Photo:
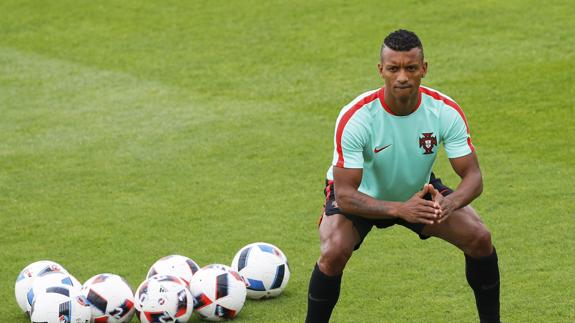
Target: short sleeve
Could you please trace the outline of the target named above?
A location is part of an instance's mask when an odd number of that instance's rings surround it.
[[[361,114],[356,114],[348,120],[343,119],[339,121],[336,127],[334,139],[334,156],[332,165],[345,168],[363,168],[364,159],[363,152],[365,146],[368,140],[368,129],[364,121],[362,122]]]
[[[444,147],[447,154],[448,158],[455,158],[467,155],[474,151],[474,148],[472,144],[465,118],[461,109],[455,109],[447,108],[445,113],[442,117]]]

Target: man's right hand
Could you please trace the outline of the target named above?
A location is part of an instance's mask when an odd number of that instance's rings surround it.
[[[415,223],[433,224],[440,218],[442,213],[441,208],[437,202],[424,199],[425,194],[429,194],[433,197],[437,194],[439,194],[431,184],[425,184],[422,190],[416,193],[407,201],[401,204],[399,211],[399,217],[408,222]]]

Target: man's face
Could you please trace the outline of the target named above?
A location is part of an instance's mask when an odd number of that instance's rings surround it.
[[[394,97],[399,99],[403,98],[407,98],[417,93],[422,79],[425,75],[427,71],[427,64],[423,59],[422,53],[420,48],[414,48],[408,51],[396,51],[384,46],[381,57],[381,61],[378,65],[378,69],[385,82],[388,93]]]

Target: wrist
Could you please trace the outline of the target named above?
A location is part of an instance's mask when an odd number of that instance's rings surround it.
[[[389,202],[388,209],[389,209],[388,216],[395,218],[400,218],[402,217],[401,206],[402,208],[402,203],[396,202]]]
[[[453,206],[454,209],[458,209],[462,207],[460,199],[459,200],[456,196],[448,195],[449,196],[445,196],[444,199],[449,201]]]

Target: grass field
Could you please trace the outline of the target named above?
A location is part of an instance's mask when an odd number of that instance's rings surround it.
[[[333,126],[340,108],[362,92],[382,86],[376,68],[379,47],[385,34],[401,27],[416,31],[423,40],[430,71],[423,83],[454,97],[466,112],[484,175],[484,194],[473,204],[491,230],[498,250],[502,282],[502,312],[504,322],[575,322],[575,190],[572,182],[575,177],[575,77],[575,9],[571,1],[382,1],[204,1],[44,1],[4,0],[0,2],[0,272],[0,322],[26,322],[13,297],[14,281],[21,268],[34,261],[48,258],[62,264],[81,281],[104,271],[123,275],[135,288],[143,280],[150,265],[161,256],[177,253],[191,257],[201,265],[230,262],[242,245],[263,240],[279,246],[288,255],[293,275],[282,297],[264,302],[248,301],[236,322],[302,322],[305,316],[308,278],[320,251],[315,223],[322,207],[324,177],[332,155]],[[463,255],[456,249],[434,238],[424,243],[406,229],[394,228],[372,232],[348,265],[333,322],[477,322],[473,296],[465,280]],[[451,186],[458,182],[443,154],[434,169]]]

